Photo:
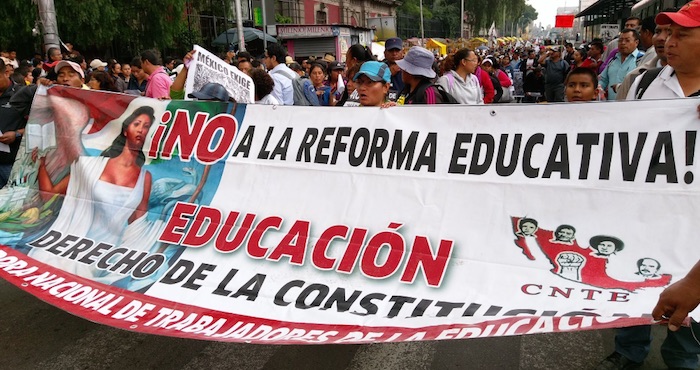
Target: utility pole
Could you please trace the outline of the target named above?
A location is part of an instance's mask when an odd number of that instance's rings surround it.
[[[242,18],[241,4],[240,0],[235,0],[236,12],[236,17],[239,42],[239,51],[246,51],[245,44],[243,27]]]
[[[43,32],[44,50],[45,52],[52,47],[60,48],[60,39],[58,35],[56,13],[53,0],[37,0],[38,11]]]
[[[461,0],[460,25],[460,38],[464,39],[464,33],[463,35],[464,29],[464,1],[466,0]]]
[[[267,49],[267,29],[266,8],[266,0],[261,0],[262,21],[263,35],[263,41],[264,49]],[[342,14],[342,9],[341,12]]]

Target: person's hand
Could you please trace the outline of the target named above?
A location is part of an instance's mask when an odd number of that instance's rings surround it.
[[[688,314],[700,304],[700,281],[691,278],[685,277],[667,288],[661,293],[658,301],[652,312],[652,316],[656,320],[668,319],[668,328],[672,331],[677,331]]]
[[[1,134],[0,137],[0,143],[7,144],[7,145],[11,144],[15,141],[16,137],[16,135],[15,131],[7,131]]]
[[[31,156],[32,162],[37,162],[37,159],[39,159],[39,151],[38,147],[35,147],[32,151]],[[40,158],[43,159],[43,158],[44,157]]]
[[[38,84],[45,86],[51,86],[53,83],[53,81],[47,78],[43,77],[42,77],[38,79]]]
[[[382,103],[380,106],[381,109],[383,109],[391,107],[397,106],[396,102],[389,101],[389,102]]]
[[[196,53],[196,50],[190,50],[183,58],[183,60],[184,68],[188,68],[189,69],[190,64],[194,58],[194,54]]]

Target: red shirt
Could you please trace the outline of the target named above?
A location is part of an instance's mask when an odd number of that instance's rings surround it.
[[[495,96],[495,89],[488,73],[479,66],[475,72],[475,73],[482,87],[484,104],[492,104]]]
[[[592,70],[598,74],[598,65],[591,57],[587,58],[578,66],[574,63],[571,65],[571,69],[580,68],[588,68]]]

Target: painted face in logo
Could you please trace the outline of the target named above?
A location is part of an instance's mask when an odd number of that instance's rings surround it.
[[[651,259],[644,259],[639,267],[639,274],[646,277],[650,277],[656,275],[657,272],[659,268],[659,265],[655,260]]]
[[[529,236],[533,235],[537,228],[538,227],[534,224],[530,222],[526,222],[521,225],[521,232],[525,235]]]
[[[556,235],[556,239],[560,241],[563,241],[568,242],[574,239],[574,231],[571,229],[565,228],[560,230],[559,230]]]
[[[606,256],[614,254],[616,252],[616,248],[615,244],[611,241],[601,241],[597,246],[598,253],[602,255],[606,255]]]

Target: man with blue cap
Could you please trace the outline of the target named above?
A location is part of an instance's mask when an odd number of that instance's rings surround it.
[[[384,60],[389,65],[398,61],[404,58],[403,47],[403,40],[397,37],[393,37],[388,39],[385,43]],[[401,71],[399,70],[391,75],[391,85],[390,90],[394,93],[389,95],[392,96],[397,97],[399,92],[401,92],[404,88],[404,84]]]

